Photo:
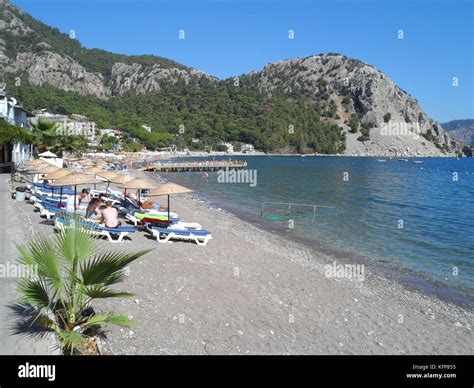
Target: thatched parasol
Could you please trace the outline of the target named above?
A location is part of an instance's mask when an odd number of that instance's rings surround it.
[[[174,195],[188,193],[194,191],[192,190],[174,183],[164,183],[166,184],[161,184],[156,188],[151,191],[147,196],[160,196],[167,195],[168,211],[168,221],[170,224],[170,195]]]
[[[135,189],[139,190],[144,189],[153,189],[158,188],[158,184],[152,181],[146,179],[140,178],[134,178],[136,179],[129,180],[129,181],[122,184],[122,188],[127,189]]]
[[[97,161],[96,162],[96,166],[99,167],[107,167],[108,165],[109,164],[105,161],[103,160],[99,160]]]
[[[131,180],[130,180],[122,184],[121,187],[124,188],[124,196],[125,198],[126,190],[129,189],[136,189],[137,191],[138,197],[140,200],[141,194],[140,196],[141,190],[148,189],[154,189],[158,187],[158,184],[152,181],[146,179],[140,178],[136,178]]]
[[[73,171],[66,168],[60,168],[55,171],[51,173],[46,175],[43,179],[46,180],[56,180],[65,177],[65,176],[70,174],[74,172]]]
[[[91,175],[99,175],[99,172],[104,172],[101,169],[93,166],[94,167],[90,167],[82,171],[84,174]]]
[[[55,187],[62,187],[67,186],[74,185],[74,208],[76,212],[77,204],[76,200],[77,194],[77,186],[84,184],[95,184],[99,182],[95,177],[81,172],[73,172],[59,179],[58,179],[48,185]]]
[[[92,160],[88,159],[81,159],[76,162],[78,163],[85,167],[91,166],[95,166],[95,164]]]
[[[48,163],[44,163],[46,164],[39,164],[28,170],[34,173],[41,174],[49,174],[54,172],[58,170],[60,168],[58,167]]]

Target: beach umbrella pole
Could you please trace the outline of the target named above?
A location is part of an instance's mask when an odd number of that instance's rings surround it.
[[[60,208],[62,203],[62,196],[63,190],[63,186],[61,186],[60,189],[60,198],[58,206],[58,208]]]

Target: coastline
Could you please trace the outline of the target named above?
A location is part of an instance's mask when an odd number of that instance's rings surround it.
[[[102,240],[100,246],[106,249],[121,249],[133,251],[150,247],[156,249],[130,266],[129,276],[118,287],[136,293],[133,298],[121,300],[105,300],[96,304],[97,311],[113,311],[133,316],[137,323],[130,329],[112,328],[102,348],[105,354],[470,354],[474,345],[472,326],[474,314],[453,304],[406,289],[401,285],[366,270],[364,282],[325,277],[324,265],[334,260],[295,241],[289,241],[280,235],[266,231],[231,214],[189,197],[178,196],[171,199],[171,206],[185,221],[200,222],[214,237],[205,248],[188,243],[159,244],[140,231],[132,235],[129,241],[113,246]],[[33,232],[53,236],[53,227],[33,212],[30,204],[11,202],[28,236]]]
[[[388,279],[366,269],[364,283],[346,279],[327,278],[324,273],[326,265],[335,259],[308,248],[302,242],[293,241],[267,231],[232,214],[190,197],[177,197],[172,199],[172,207],[185,221],[198,221],[214,235],[206,248],[184,243],[160,244],[147,239],[157,251],[154,258],[144,258],[136,271],[132,268],[127,286],[137,293],[137,300],[123,302],[124,311],[135,309],[133,316],[145,325],[151,324],[157,331],[139,328],[128,331],[114,330],[114,338],[104,345],[108,352],[118,354],[287,354],[469,354],[474,344],[474,337],[472,333],[473,312],[456,305],[405,287],[393,280]],[[143,305],[155,311],[146,313],[135,307]],[[153,293],[147,292],[147,286],[154,289]],[[149,261],[158,258],[154,265]],[[167,329],[160,334],[163,325]],[[136,340],[144,347],[136,346]]]

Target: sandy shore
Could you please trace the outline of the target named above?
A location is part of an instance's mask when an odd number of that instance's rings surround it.
[[[135,297],[123,300],[106,300],[96,304],[96,310],[125,313],[134,317],[138,323],[131,329],[112,328],[102,350],[107,354],[472,354],[474,348],[473,313],[451,304],[408,290],[393,282],[365,271],[364,282],[345,279],[332,279],[325,276],[324,265],[333,260],[281,236],[275,236],[229,214],[188,197],[172,197],[172,210],[177,212],[183,220],[198,222],[214,236],[206,247],[183,242],[160,244],[142,232],[134,233],[126,243],[112,245],[104,241],[104,248],[135,250],[152,247],[157,249],[130,265],[130,275],[118,288],[136,293]],[[53,235],[53,228],[42,220],[30,205],[13,203],[24,220],[23,229]]]

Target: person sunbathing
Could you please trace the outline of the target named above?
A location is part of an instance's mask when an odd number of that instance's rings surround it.
[[[101,200],[98,198],[93,198],[89,203],[86,209],[86,218],[98,218],[102,217],[100,212],[99,207],[101,204]]]
[[[111,202],[110,200],[106,202],[106,207],[100,210],[101,215],[106,227],[111,228],[118,228],[121,226],[121,222],[118,219],[118,210],[114,207],[112,205],[112,200]]]
[[[143,210],[147,211],[150,210],[168,210],[168,208],[167,207],[163,207],[158,204],[151,201],[145,201],[140,203],[140,209]]]

